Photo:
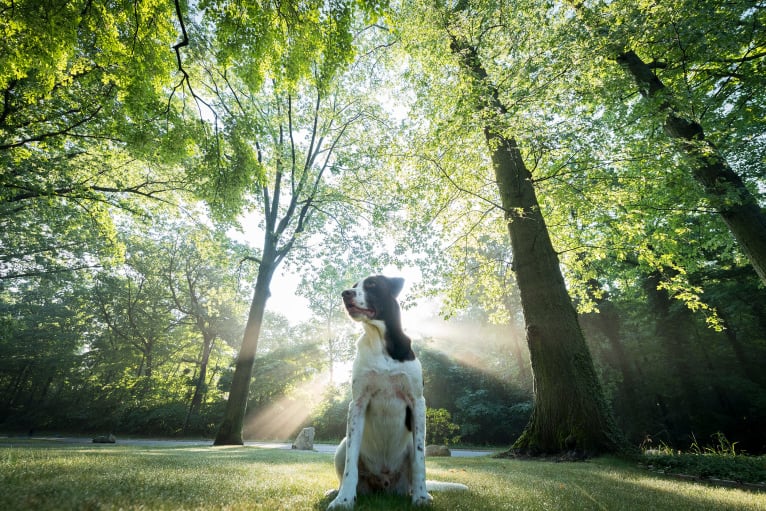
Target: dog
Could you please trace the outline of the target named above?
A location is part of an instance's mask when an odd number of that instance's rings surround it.
[[[410,496],[413,505],[429,505],[432,501],[425,475],[425,417],[426,407],[423,391],[422,367],[413,350],[411,341],[402,330],[399,305],[396,299],[404,286],[404,279],[374,275],[356,283],[353,287],[342,292],[342,300],[351,319],[362,323],[364,331],[357,344],[357,351],[352,370],[352,400],[349,406],[346,438],[342,440],[335,453],[335,467],[341,486],[327,509],[351,508],[354,504],[357,495],[381,492]],[[434,489],[468,489],[462,485],[434,482]]]

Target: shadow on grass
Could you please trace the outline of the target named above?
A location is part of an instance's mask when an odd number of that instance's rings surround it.
[[[468,494],[452,493],[434,494],[435,509],[498,510],[502,509],[535,510],[549,509],[562,510],[645,510],[651,509],[695,510],[766,510],[766,494],[731,488],[715,488],[693,482],[668,479],[647,472],[628,461],[607,458],[575,463],[560,463],[541,461],[500,460],[481,458],[463,460],[447,459],[429,460],[429,478],[458,482],[468,485],[471,490]]]
[[[497,509],[495,499],[486,497],[472,492],[433,493],[434,503],[428,507],[416,506],[412,504],[409,497],[390,495],[369,495],[359,496],[354,507],[354,511],[412,511],[417,510],[422,511],[426,509],[430,511],[437,510],[453,511],[458,510],[480,510],[485,511]],[[324,496],[310,508],[314,511],[325,511],[332,500],[332,496]]]
[[[712,485],[699,480],[681,480],[649,472],[626,461],[611,459],[604,459],[594,462],[599,464],[599,468],[593,471],[595,477],[599,479],[598,487],[605,488],[614,487],[619,489],[621,494],[630,496],[632,503],[628,509],[689,509],[718,511],[723,510],[741,511],[748,510],[766,510],[766,493],[739,487],[728,487]]]

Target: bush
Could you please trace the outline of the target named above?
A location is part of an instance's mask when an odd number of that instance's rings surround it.
[[[182,431],[187,412],[187,406],[183,403],[170,403],[145,407],[138,407],[130,409],[125,413],[119,426],[120,431],[137,434],[148,435],[174,436],[179,435]]]
[[[461,426],[464,440],[472,443],[491,444],[498,445],[511,442],[521,434],[526,425],[531,414],[532,402],[524,401],[513,403],[504,401],[511,399],[497,393],[493,394],[486,390],[480,389],[472,392],[468,391],[456,400],[457,409],[455,413],[456,420]]]
[[[740,455],[705,454],[662,453],[644,455],[644,461],[650,468],[664,473],[692,475],[702,478],[711,478],[724,479],[750,483],[763,483],[766,479],[766,456],[755,457]]]
[[[425,443],[430,444],[449,445],[459,443],[461,436],[457,433],[461,430],[458,425],[452,422],[452,417],[448,410],[444,409],[439,409],[427,408],[426,413],[426,432],[427,438]]]
[[[312,416],[309,423],[315,428],[317,438],[325,440],[335,440],[343,438],[346,434],[346,427],[348,411],[348,406],[351,398],[350,393],[350,384],[345,386],[333,387],[327,390],[321,403]]]

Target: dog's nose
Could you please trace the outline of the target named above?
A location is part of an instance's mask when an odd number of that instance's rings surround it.
[[[342,297],[345,298],[351,298],[353,295],[353,290],[349,289],[342,291]]]

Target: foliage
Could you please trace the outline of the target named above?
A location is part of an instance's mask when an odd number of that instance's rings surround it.
[[[110,214],[114,207],[136,212],[147,207],[140,199],[168,200],[167,192],[185,188],[184,179],[176,165],[194,150],[189,138],[196,134],[196,126],[177,116],[176,103],[166,96],[173,70],[168,48],[176,36],[169,3],[150,1],[130,2],[110,1],[54,2],[17,1],[3,3],[1,25],[4,37],[0,45],[0,89],[4,99],[0,108],[0,210],[0,220],[8,236],[0,266],[0,278],[99,266],[121,256]]]
[[[712,214],[717,205],[715,198],[704,194],[691,175],[700,162],[681,155],[679,144],[671,144],[659,134],[663,120],[658,106],[670,100],[674,111],[692,121],[701,123],[707,138],[715,142],[738,174],[756,191],[763,175],[738,164],[761,152],[759,148],[741,146],[740,140],[761,137],[763,124],[753,119],[733,130],[740,134],[730,139],[732,126],[764,106],[754,88],[757,73],[750,67],[750,52],[762,45],[762,34],[747,28],[758,14],[746,2],[730,4],[727,9],[720,9],[712,2],[691,10],[685,2],[671,2],[662,7],[634,6],[619,2],[613,5],[598,5],[597,17],[618,23],[593,24],[586,10],[579,10],[592,30],[586,36],[607,36],[596,45],[604,58],[583,60],[584,65],[591,66],[595,96],[585,97],[602,103],[605,108],[589,140],[598,141],[608,131],[618,136],[610,149],[612,159],[600,148],[588,153],[586,174],[593,179],[578,185],[571,181],[579,194],[594,190],[592,211],[608,212],[608,223],[616,227],[615,221],[626,224],[609,243],[583,240],[583,245],[603,247],[617,246],[631,238],[626,247],[640,247],[634,258],[623,251],[616,256],[662,272],[663,278],[659,284],[693,309],[704,313],[713,326],[720,327],[720,322],[699,288],[688,277],[714,260],[723,265],[742,265],[742,256],[720,218]],[[626,91],[635,90],[635,84],[628,84],[613,60],[615,54],[631,48],[635,50],[652,65],[653,72],[666,85],[665,100],[642,102],[626,99]],[[608,172],[601,180],[591,169],[594,161],[603,161],[606,156]],[[704,35],[712,25],[731,27],[710,37]],[[599,200],[601,183],[610,188],[608,203]],[[741,65],[743,73],[735,79],[730,74]],[[744,106],[744,95],[759,105]],[[610,205],[620,204],[622,211],[610,211]],[[701,17],[709,21],[698,26]],[[758,135],[746,135],[755,129]]]
[[[0,428],[13,430],[124,431],[160,434],[210,434],[221,416],[236,350],[241,344],[247,305],[272,220],[287,269],[303,276],[301,288],[315,317],[310,325],[291,325],[285,317],[266,314],[249,404],[257,411],[288,395],[326,367],[336,368],[351,357],[353,335],[339,319],[338,291],[361,276],[388,267],[417,266],[423,277],[413,290],[438,299],[450,326],[422,341],[428,404],[449,411],[465,442],[508,444],[517,436],[530,413],[531,377],[513,258],[481,129],[487,120],[475,110],[475,92],[457,70],[443,23],[449,7],[453,30],[471,40],[508,111],[492,119],[516,140],[531,168],[534,184],[604,387],[620,424],[635,444],[648,435],[683,450],[695,434],[705,455],[712,435],[721,430],[738,449],[762,453],[766,448],[765,291],[692,172],[697,162],[664,135],[661,100],[646,101],[614,60],[615,53],[633,49],[662,81],[676,111],[699,124],[762,205],[764,188],[764,9],[750,1],[574,2],[468,0],[446,5],[430,2],[285,2],[277,4],[207,0],[199,3],[113,0],[51,1],[0,1],[0,371]],[[337,438],[344,434],[347,397],[344,388],[328,392],[313,417],[320,435]],[[247,231],[249,246],[231,242],[231,227]]]
[[[762,484],[766,479],[766,460],[763,456],[753,457],[741,455],[737,456],[717,453],[696,454],[688,453],[671,453],[669,454],[648,454],[643,457],[643,461],[650,470],[659,471],[666,474],[679,474],[708,479],[712,478],[740,482]]]
[[[460,443],[460,426],[452,422],[452,417],[449,411],[445,409],[426,408],[426,429],[427,435],[426,444],[448,445]]]
[[[689,449],[690,437],[695,434],[705,446],[717,431],[721,431],[741,448],[754,453],[762,452],[763,437],[760,433],[764,419],[763,381],[750,364],[749,358],[761,359],[764,355],[763,335],[749,330],[750,305],[737,299],[738,293],[728,294],[731,289],[725,280],[718,282],[711,281],[705,286],[726,313],[728,328],[724,333],[705,328],[704,320],[664,294],[658,295],[651,283],[639,281],[641,287],[622,286],[610,289],[609,301],[600,303],[602,312],[583,321],[588,340],[606,386],[612,389],[610,400],[627,435],[637,444],[648,435],[657,442],[663,441],[681,450]],[[752,297],[760,297],[762,292],[754,274],[748,272],[741,282],[749,281],[754,287]],[[747,343],[749,355],[745,355],[741,343]],[[735,309],[736,315],[728,315]]]
[[[351,389],[350,385],[340,385],[331,387],[327,389],[321,402],[310,418],[309,425],[315,427],[316,431],[316,438],[326,441],[337,441],[346,436],[347,423],[349,404],[351,400]]]
[[[125,263],[95,274],[42,274],[3,290],[0,301],[3,320],[9,327],[0,338],[0,346],[12,362],[3,365],[0,384],[9,397],[1,402],[5,428],[16,429],[98,430],[152,432],[165,435],[178,434],[189,419],[201,428],[198,432],[209,432],[210,415],[219,412],[215,403],[222,395],[215,391],[220,365],[227,365],[232,355],[229,348],[215,339],[236,345],[242,326],[237,324],[243,305],[237,283],[236,247],[221,240],[211,244],[213,234],[201,227],[176,222],[176,236],[158,237],[152,231],[138,236],[133,223],[125,222],[119,235],[125,247]],[[200,417],[185,416],[203,362],[211,367],[205,377],[206,397],[201,397],[196,410]],[[196,303],[191,312],[184,302],[193,293]],[[205,335],[209,342],[206,350],[201,349]]]
[[[233,2],[228,0],[205,0],[199,5],[203,18],[213,24],[215,39],[216,59],[222,66],[236,68],[251,90],[258,90],[267,79],[274,78],[287,90],[303,78],[315,74],[321,83],[328,83],[349,64],[354,54],[352,28],[357,8],[373,17],[387,2],[369,1],[355,3],[335,2],[324,4],[302,1],[292,2],[283,6],[277,5]]]
[[[275,350],[256,359],[253,378],[248,403],[248,408],[252,413],[282,397],[295,387],[317,375],[321,371],[323,364],[317,356],[318,346],[305,342],[300,344]]]
[[[465,14],[453,23],[477,47],[492,84],[498,87],[499,99],[512,108],[495,120],[513,134],[533,171],[533,178],[572,292],[582,312],[594,309],[589,283],[596,277],[607,283],[607,266],[617,264],[612,273],[626,276],[625,260],[646,274],[656,268],[662,275],[661,285],[719,329],[722,322],[700,288],[689,276],[714,260],[723,265],[742,265],[743,259],[722,221],[711,214],[710,205],[688,171],[688,164],[667,142],[657,139],[658,121],[650,106],[631,99],[631,88],[598,39],[565,7],[536,1],[508,6],[489,2],[464,2]],[[421,140],[420,187],[426,172],[438,183],[416,206],[416,214],[450,226],[439,234],[451,250],[455,274],[445,287],[455,291],[466,285],[464,276],[480,272],[486,282],[495,270],[494,264],[473,264],[465,272],[466,248],[481,246],[489,231],[499,232],[497,205],[486,158],[477,153],[480,120],[470,110],[473,100],[454,72],[455,63],[446,59],[447,36],[435,28],[448,15],[429,4],[401,10],[402,41],[411,56],[406,72],[417,99],[411,113],[422,121],[412,124],[413,136]],[[655,8],[613,1],[592,10],[618,13],[619,22],[601,28],[626,36],[632,44],[648,46],[645,53],[657,59],[656,72],[677,77],[671,85],[690,95],[693,115],[704,116],[706,130],[731,129],[741,114],[749,120],[741,133],[762,133],[762,124],[747,113],[734,112],[745,104],[727,100],[728,94],[758,102],[760,93],[751,88],[757,79],[750,62],[762,59],[761,52],[741,60],[721,58],[703,34],[710,23],[695,25],[698,10],[686,21],[682,2]],[[738,48],[747,55],[761,47],[762,35],[747,28],[758,10],[749,10],[745,1],[713,13],[714,2],[698,16],[733,24],[731,38],[720,42],[721,48]],[[739,149],[736,160],[760,154],[761,143]],[[764,177],[736,167],[756,189]],[[730,74],[739,61],[747,72],[735,79]],[[493,296],[498,304],[503,296],[495,291]],[[655,30],[645,30],[648,22]]]
[[[487,444],[501,445],[512,442],[521,432],[529,417],[529,403],[530,395],[514,386],[513,382],[509,381],[507,373],[500,372],[496,373],[482,371],[439,352],[420,348],[418,355],[423,366],[426,404],[435,409],[445,409],[459,427],[461,441],[476,445]]]

